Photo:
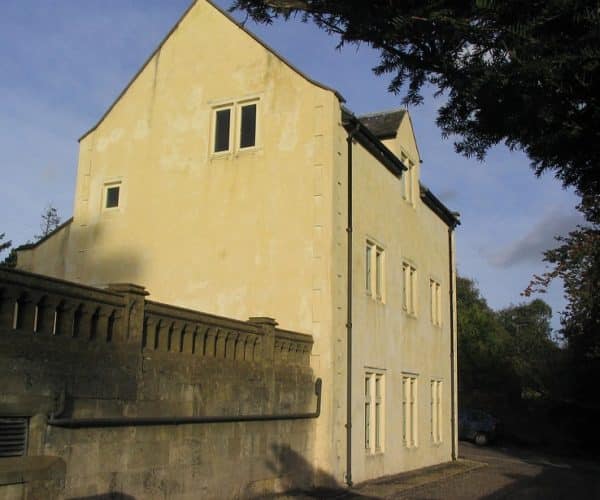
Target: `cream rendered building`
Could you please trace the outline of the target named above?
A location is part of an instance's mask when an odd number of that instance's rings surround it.
[[[419,183],[420,158],[408,113],[400,110],[357,118],[344,108],[339,93],[306,77],[207,0],[196,0],[98,123],[81,138],[73,218],[44,240],[19,252],[19,268],[96,286],[118,281],[144,285],[154,300],[242,319],[262,315],[275,317],[282,327],[310,334],[315,338],[312,361],[315,374],[323,379],[323,405],[311,464],[343,484],[445,462],[456,457],[456,379],[453,232],[458,219]]]

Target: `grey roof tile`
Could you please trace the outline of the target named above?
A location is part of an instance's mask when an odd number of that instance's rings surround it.
[[[375,136],[381,140],[396,137],[397,131],[401,121],[406,112],[403,108],[394,110],[376,113],[360,116],[359,119]]]

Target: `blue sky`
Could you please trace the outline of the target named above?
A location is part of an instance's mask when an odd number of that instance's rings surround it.
[[[169,30],[189,4],[189,0],[3,0],[0,4],[0,140],[2,179],[0,186],[0,230],[17,245],[23,243],[39,231],[40,214],[49,202],[56,206],[64,219],[71,216],[78,150],[77,138],[94,124]],[[492,149],[484,164],[456,155],[451,140],[444,140],[434,123],[439,102],[428,91],[425,104],[410,110],[423,159],[422,180],[451,208],[461,213],[462,224],[457,231],[457,256],[459,272],[476,280],[491,306],[497,308],[522,301],[520,293],[527,285],[532,272],[542,272],[541,251],[554,245],[553,235],[569,232],[580,219],[574,208],[578,198],[570,191],[565,191],[551,175],[535,178],[524,155],[499,147]],[[254,32],[308,75],[340,91],[353,111],[358,114],[399,107],[401,97],[387,93],[387,79],[373,75],[371,68],[377,63],[377,54],[365,46],[336,50],[337,40],[299,21],[266,26],[246,25]],[[555,284],[545,298],[557,313],[564,305],[561,287]],[[219,0],[218,4],[227,8],[230,0]],[[559,325],[555,314],[554,327]]]

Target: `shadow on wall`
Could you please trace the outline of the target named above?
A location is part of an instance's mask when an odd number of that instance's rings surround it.
[[[74,228],[71,233],[71,238],[74,242],[78,251],[77,255],[71,265],[75,264],[76,275],[84,276],[83,283],[93,286],[103,287],[111,283],[132,283],[143,285],[145,283],[139,283],[143,276],[143,266],[139,250],[134,250],[124,242],[118,244],[111,240],[112,231],[111,225],[119,219],[109,220],[92,223],[83,230]]]
[[[248,485],[243,497],[264,500],[296,496],[304,498],[347,498],[348,492],[337,482],[333,476],[320,469],[316,468],[301,455],[286,445],[273,444],[271,448],[273,455],[273,460],[267,461],[266,465],[278,480],[280,493],[256,492],[255,484]],[[352,499],[368,498],[354,493]]]

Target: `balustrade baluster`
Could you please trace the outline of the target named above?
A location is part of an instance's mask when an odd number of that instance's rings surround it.
[[[157,327],[157,339],[156,350],[163,352],[168,352],[169,348],[169,341],[170,329],[171,323],[166,320],[161,319]]]
[[[0,297],[0,331],[9,331],[13,330],[14,323],[15,307],[19,294],[17,290],[7,288],[2,290]]]
[[[238,332],[229,331],[226,336],[225,345],[225,351],[223,357],[227,359],[235,359],[235,346],[238,336]]]
[[[182,331],[182,335],[181,350],[183,353],[190,354],[194,353],[194,341],[196,333],[196,327],[192,324],[186,323]]]
[[[146,316],[144,322],[142,342],[142,348],[146,349],[150,349],[154,350],[156,345],[156,318],[152,316]]]
[[[96,316],[96,332],[93,339],[102,342],[107,342],[109,318],[112,311],[108,310],[104,307],[100,307],[97,311]]]
[[[218,330],[216,335],[215,346],[215,357],[221,359],[225,358],[226,347],[226,343],[228,334],[228,332],[224,330]]]
[[[203,356],[210,357],[215,357],[217,348],[216,349],[217,337],[218,329],[214,328],[208,328],[204,335]]]
[[[254,341],[254,344],[252,350],[252,361],[260,361],[265,358],[264,357],[263,348],[264,350],[263,345],[262,346],[263,341],[258,335]]]
[[[17,329],[30,333],[33,333],[35,329],[37,310],[37,303],[40,297],[29,294],[25,294],[19,299]]]
[[[45,296],[38,303],[37,315],[36,334],[49,336],[54,334],[55,328],[56,311],[59,301],[56,297],[49,296]]]
[[[64,301],[63,300],[57,309],[57,317],[56,322],[55,335],[58,336],[72,337],[74,332],[74,326],[75,308],[73,304],[70,304]]]
[[[177,322],[173,322],[170,331],[169,340],[168,351],[177,353],[181,352],[182,331],[184,324]]]
[[[234,359],[242,361],[245,359],[245,345],[248,337],[247,333],[240,332],[236,341],[235,346]]]
[[[89,304],[82,304],[79,309],[79,313],[77,338],[78,338],[84,341],[89,341],[94,333],[93,328],[93,317],[97,309]]]
[[[193,337],[192,351],[194,355],[201,356],[205,356],[205,340],[209,328],[199,324],[195,326]]]

